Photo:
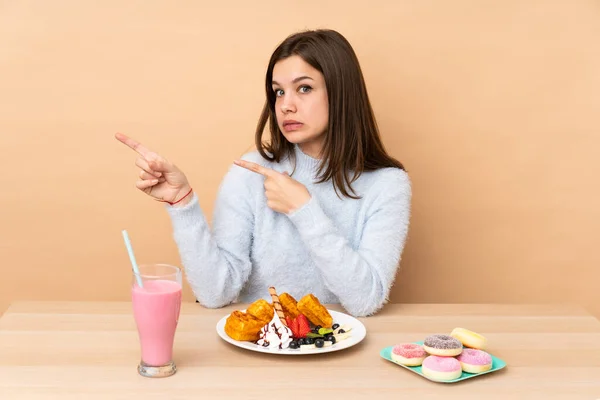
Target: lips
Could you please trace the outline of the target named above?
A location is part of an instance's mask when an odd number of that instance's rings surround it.
[[[283,126],[284,130],[289,131],[294,131],[299,129],[304,125],[301,122],[293,120],[286,120],[288,121],[284,121]]]

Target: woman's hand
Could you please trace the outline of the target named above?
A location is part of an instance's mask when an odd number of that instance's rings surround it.
[[[288,214],[300,208],[310,200],[311,196],[306,187],[292,178],[286,173],[281,173],[254,163],[242,160],[237,160],[233,163],[265,177],[264,184],[266,198],[268,207],[279,213]]]
[[[123,143],[135,151],[140,155],[134,164],[140,168],[139,179],[136,183],[135,186],[156,200],[165,202],[174,203],[186,196],[186,198],[177,204],[181,206],[187,203],[193,197],[188,195],[191,190],[190,186],[184,173],[173,164],[156,153],[149,150],[139,143],[123,134],[117,133],[115,136],[117,140]]]

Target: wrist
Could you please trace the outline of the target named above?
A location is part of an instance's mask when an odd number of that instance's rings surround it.
[[[190,203],[193,197],[193,190],[188,184],[187,186],[181,189],[177,195],[174,201],[170,202],[167,202],[173,207],[182,207]]]
[[[307,195],[307,196],[297,203],[294,206],[287,214],[291,214],[301,209],[309,203],[312,198],[312,197],[309,192]]]

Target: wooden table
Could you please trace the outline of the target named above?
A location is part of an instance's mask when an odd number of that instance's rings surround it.
[[[217,336],[215,326],[220,318],[243,305],[211,310],[192,303],[184,303],[175,342],[175,360],[178,366],[177,375],[162,379],[150,379],[139,376],[136,369],[139,358],[138,338],[129,303],[109,302],[27,302],[13,304],[0,320],[0,399],[212,399],[344,399],[348,398],[539,399],[600,399],[600,322],[576,306],[522,305],[388,305],[376,316],[361,319],[367,328],[367,336],[361,344],[342,351],[313,356],[276,356],[243,350],[226,343]],[[477,331],[489,338],[489,352],[506,361],[508,366],[503,370],[454,384],[434,383],[380,358],[379,349],[400,342],[422,340],[427,334],[450,332],[456,325]]]

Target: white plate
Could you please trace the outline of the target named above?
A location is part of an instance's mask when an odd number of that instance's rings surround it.
[[[226,321],[229,315],[225,316],[217,323],[216,328],[218,335],[227,342],[244,349],[264,353],[284,355],[295,355],[318,354],[342,350],[353,346],[361,342],[366,337],[366,328],[360,321],[353,317],[344,313],[330,310],[328,310],[333,318],[333,323],[341,325],[351,325],[350,337],[331,346],[304,350],[296,349],[286,349],[268,348],[260,346],[252,342],[246,341],[237,341],[228,336],[224,329]]]

